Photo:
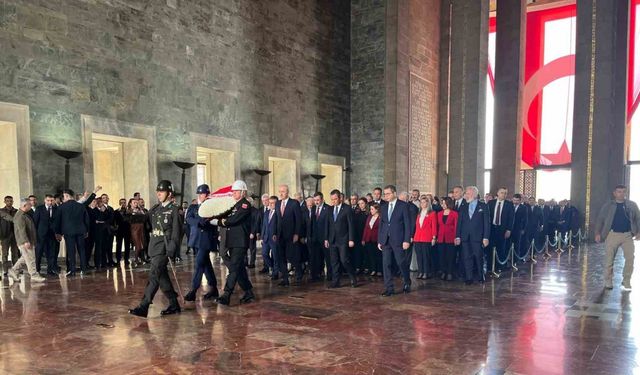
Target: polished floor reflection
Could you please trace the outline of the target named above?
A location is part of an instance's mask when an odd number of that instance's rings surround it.
[[[603,248],[599,245],[579,248],[535,265],[525,264],[514,275],[507,274],[484,285],[465,286],[459,282],[416,281],[412,294],[381,298],[382,281],[361,277],[359,288],[326,289],[322,284],[305,284],[299,287],[282,288],[256,272],[251,273],[259,300],[249,305],[238,305],[238,291],[230,308],[202,301],[187,306],[181,315],[163,318],[158,314],[167,302],[159,293],[147,320],[129,316],[126,309],[139,301],[147,278],[143,269],[121,269],[69,279],[50,279],[45,285],[39,286],[2,280],[0,292],[0,374],[65,374],[234,373],[238,374],[325,373],[354,374],[629,374],[640,373],[640,278],[637,271],[632,282],[635,292],[620,293],[621,253],[616,265],[615,290],[603,292],[601,280]],[[190,259],[177,267],[180,284],[184,289],[189,285],[192,264]],[[221,267],[216,260],[216,274],[220,278]]]

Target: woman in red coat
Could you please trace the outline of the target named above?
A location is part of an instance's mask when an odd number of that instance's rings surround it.
[[[416,228],[413,237],[414,248],[416,251],[418,266],[418,274],[417,279],[428,279],[432,278],[438,268],[432,261],[433,257],[432,253],[436,244],[437,232],[437,217],[435,211],[432,210],[432,203],[427,197],[420,199],[420,212],[416,219]]]
[[[382,252],[377,248],[378,240],[378,234],[380,219],[379,215],[380,209],[380,205],[376,203],[371,204],[369,209],[370,213],[366,219],[361,242],[365,249],[367,256],[368,264],[366,267],[371,272],[369,276],[382,276]]]
[[[441,203],[443,210],[438,213],[438,234],[437,238],[438,246],[438,250],[440,254],[440,266],[442,273],[442,280],[452,281],[456,260],[456,250],[454,245],[456,234],[458,218],[458,213],[452,209],[453,205],[453,200],[448,197],[442,199]]]

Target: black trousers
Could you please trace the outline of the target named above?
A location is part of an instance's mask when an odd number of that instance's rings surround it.
[[[120,232],[116,234],[116,259],[118,263],[123,259],[122,255],[123,255],[122,247],[124,243],[124,260],[127,261],[129,260],[131,247],[131,239],[130,230],[125,231],[127,232],[122,233]]]
[[[310,266],[310,275],[312,279],[318,279],[322,273],[324,268],[325,263],[324,258],[324,244],[317,242],[313,242],[309,244],[310,250],[309,258]]]
[[[228,251],[228,255],[224,258],[224,262],[228,269],[228,274],[224,288],[224,292],[229,294],[233,293],[236,283],[239,284],[242,290],[247,291],[252,289],[252,285],[249,279],[245,263],[247,248],[230,248]]]
[[[465,268],[465,281],[473,281],[474,269],[478,272],[478,280],[484,280],[484,275],[483,266],[484,262],[483,257],[483,251],[482,242],[473,242],[467,241],[462,243],[462,252],[463,260]]]
[[[106,224],[100,224],[102,225],[97,225],[95,233],[95,241],[94,260],[94,264],[96,268],[109,266],[108,265],[112,259],[107,253],[111,250],[109,239],[110,238]]]
[[[411,254],[410,250],[404,250],[402,246],[394,247],[390,245],[385,245],[383,248],[383,267],[384,285],[386,291],[393,291],[394,287],[393,280],[396,273],[396,268],[394,265],[394,259],[400,271],[405,285],[411,285],[410,272],[409,268],[411,260]]]
[[[382,259],[383,258],[382,253],[378,248],[377,243],[373,242],[366,242],[365,245],[365,252],[367,253],[368,267],[369,271],[374,272],[383,272]]]
[[[85,240],[85,247],[84,251],[87,262],[91,259],[91,256],[93,253],[94,248],[95,244],[95,235],[94,230],[91,230],[88,237]],[[68,257],[67,258],[67,266],[69,266]],[[95,262],[94,261],[94,266],[96,266]],[[67,253],[68,255],[68,250]]]
[[[490,243],[489,247],[485,251],[485,261],[489,270],[491,268],[492,256],[493,249],[495,246],[497,253],[496,268],[501,268],[497,261],[498,259],[503,261],[507,258],[509,249],[510,241],[504,238],[506,232],[504,227],[493,225],[491,227]]]
[[[433,261],[432,246],[430,242],[414,242],[414,249],[416,252],[418,267],[418,272],[422,274],[427,274],[431,275],[435,273],[437,269],[435,261],[434,263]]]
[[[36,247],[36,269],[39,273],[41,269],[41,261],[43,256],[45,256],[47,260],[47,272],[52,272],[57,270],[57,255],[55,249],[56,240],[53,234],[48,234],[40,239],[39,237]]]
[[[68,270],[66,271],[75,272],[76,268],[76,252],[80,257],[81,269],[84,273],[87,268],[87,261],[85,249],[85,240],[84,235],[65,235],[64,237],[67,254]]]
[[[441,262],[440,264],[440,268],[443,273],[447,275],[454,275],[456,268],[456,246],[451,243],[441,243],[437,245],[438,247],[439,257]]]
[[[352,281],[355,281],[356,278],[354,269],[351,263],[351,258],[349,253],[349,249],[348,245],[344,244],[339,245],[335,244],[330,245],[330,257],[332,268],[332,285],[337,286],[340,284],[341,270],[341,265],[347,273]]]
[[[168,257],[163,254],[152,256],[150,262],[149,278],[140,306],[148,308],[148,307],[152,302],[159,288],[172,305],[178,305],[177,294],[174,289],[167,269],[168,261]]]
[[[108,263],[115,263],[113,259],[113,247],[114,237],[115,237],[112,233],[110,229],[109,230],[108,228],[107,233],[106,243],[103,244],[103,255]]]
[[[280,258],[280,266],[279,268],[283,278],[287,282],[289,275],[287,268],[287,262],[291,263],[295,270],[296,280],[298,281],[302,280],[303,274],[300,253],[298,248],[298,244],[291,241],[279,241],[278,246],[278,254]]]

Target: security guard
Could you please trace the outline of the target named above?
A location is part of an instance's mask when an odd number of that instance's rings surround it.
[[[231,296],[237,282],[245,292],[239,301],[242,303],[248,303],[255,299],[254,295],[245,264],[246,255],[250,240],[251,226],[251,209],[249,201],[246,198],[247,187],[245,181],[237,180],[232,185],[232,191],[233,197],[236,202],[232,209],[220,215],[217,219],[213,219],[212,223],[227,228],[225,243],[226,254],[223,255],[223,259],[227,267],[229,272],[227,277],[223,295],[218,298],[218,303],[225,305],[229,305]]]
[[[150,209],[148,213],[151,229],[148,251],[150,258],[150,266],[149,278],[143,298],[138,307],[129,310],[130,314],[142,317],[147,317],[149,307],[159,287],[171,303],[166,309],[161,311],[161,315],[168,315],[180,313],[181,309],[177,299],[177,294],[174,289],[168,273],[167,266],[169,259],[175,257],[180,239],[180,229],[178,209],[171,201],[173,189],[171,182],[167,180],[162,180],[157,184],[156,193],[159,202]]]
[[[198,213],[199,207],[207,198],[210,193],[210,189],[208,185],[205,184],[198,186],[196,193],[197,195],[197,203],[189,206],[186,216],[186,221],[190,228],[190,234],[188,242],[188,247],[193,248],[196,256],[196,263],[192,283],[192,287],[185,297],[185,301],[195,301],[197,290],[200,288],[203,275],[206,277],[211,290],[203,296],[205,300],[212,299],[216,299],[219,295],[217,288],[217,281],[211,261],[210,256],[210,251],[216,251],[218,239],[218,231],[217,226],[212,225],[209,219],[200,217]]]

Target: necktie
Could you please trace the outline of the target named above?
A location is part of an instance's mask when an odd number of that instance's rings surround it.
[[[335,206],[334,208],[334,212],[333,216],[334,222],[336,221],[339,209],[338,206]]]
[[[497,216],[496,221],[496,225],[501,225],[501,206],[502,202],[498,202],[497,214],[495,215]]]
[[[321,210],[321,206],[319,207],[317,207],[316,210],[316,219],[318,219],[320,215]]]
[[[272,218],[273,214],[273,211],[269,211],[269,217],[268,221],[270,222]]]
[[[394,204],[392,203],[389,204],[388,216],[389,220],[391,218],[394,207]]]
[[[48,209],[49,216],[51,219],[52,215],[52,209],[50,206]]]
[[[283,201],[281,203],[281,215],[284,216],[285,208],[285,203],[287,202]]]

